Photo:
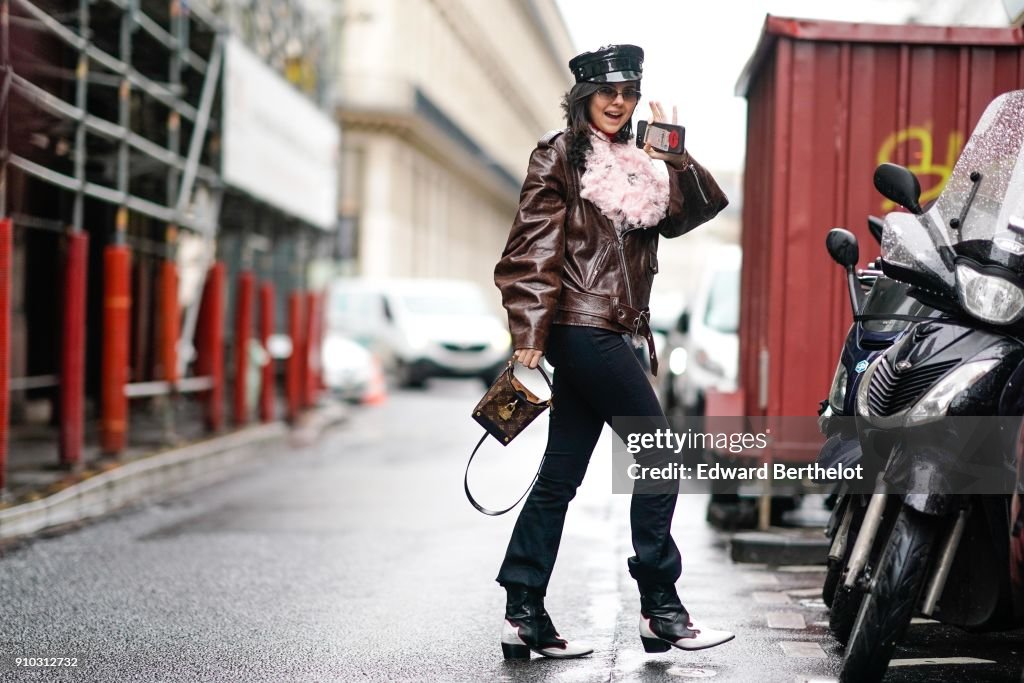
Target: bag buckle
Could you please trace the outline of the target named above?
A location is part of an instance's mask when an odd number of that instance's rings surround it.
[[[518,399],[500,407],[497,412],[500,418],[504,421],[508,421],[512,416],[518,404]]]

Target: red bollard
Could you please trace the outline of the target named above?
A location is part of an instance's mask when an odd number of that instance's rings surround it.
[[[221,262],[215,262],[208,272],[201,303],[198,335],[198,343],[196,368],[199,375],[211,377],[212,387],[207,396],[206,419],[207,428],[214,432],[219,431],[222,425],[223,417],[223,334],[225,265]]]
[[[308,304],[308,300],[304,291],[298,292],[299,304],[302,308],[303,313],[300,323],[298,334],[298,345],[295,351],[297,355],[297,379],[298,405],[301,411],[307,407],[308,382],[307,377],[309,361],[308,352],[309,345],[308,332],[308,324],[311,313]]]
[[[124,391],[129,378],[129,368],[131,296],[131,252],[126,245],[110,245],[105,248],[104,255],[103,342],[102,359],[100,441],[101,449],[105,454],[118,455],[125,447],[128,418],[128,401]]]
[[[307,292],[306,296],[307,308],[307,315],[305,333],[305,366],[303,374],[303,408],[309,408],[315,405],[317,396],[316,379],[319,368],[319,304],[317,296],[314,292]]]
[[[311,356],[311,381],[312,405],[317,404],[323,385],[323,374],[322,353],[325,323],[324,317],[325,298],[323,292],[316,292],[314,296],[316,315],[313,340],[313,350]]]
[[[264,348],[268,353],[268,362],[262,369],[261,387],[259,405],[260,421],[267,422],[274,420],[275,378],[275,361],[269,357],[269,339],[274,330],[274,285],[270,282],[264,282],[259,291],[260,312],[260,339]]]
[[[6,483],[8,440],[10,353],[10,295],[12,272],[12,238],[13,226],[10,218],[0,220],[0,492],[4,491]]]
[[[289,297],[289,333],[292,343],[292,351],[286,365],[286,384],[287,416],[289,421],[293,422],[297,420],[301,408],[304,346],[303,337],[304,322],[303,317],[304,310],[302,294],[296,290]]]
[[[174,261],[168,260],[161,263],[159,290],[158,294],[159,300],[160,338],[160,361],[163,368],[163,378],[173,385],[178,381],[178,368],[177,345],[180,332],[180,311],[178,301],[178,277],[177,266]]]
[[[248,384],[247,380],[249,362],[248,353],[248,343],[252,327],[252,311],[254,288],[254,275],[248,271],[242,271],[238,277],[238,288],[235,304],[235,376],[233,400],[233,413],[235,425],[244,425],[248,420],[248,414],[246,397]]]
[[[326,389],[322,352],[326,334],[327,322],[327,295],[326,291],[319,291],[318,296],[319,311],[318,318],[318,331],[317,342],[318,346],[317,363],[316,390],[318,394]]]
[[[61,363],[59,392],[60,412],[59,456],[62,466],[76,467],[82,463],[82,451],[84,443],[84,393],[87,280],[89,234],[80,230],[68,235],[67,251],[64,275]]]

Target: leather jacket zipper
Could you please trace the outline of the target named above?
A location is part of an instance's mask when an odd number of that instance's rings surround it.
[[[692,164],[688,166],[688,168],[694,176],[696,184],[700,193],[705,204],[710,203],[700,183],[698,175],[694,166]]]
[[[624,281],[626,286],[627,304],[631,307],[635,307],[632,292],[629,275],[624,253],[624,238],[625,234],[633,230],[641,229],[643,228],[633,227],[618,232],[618,251],[620,262],[622,268]]]

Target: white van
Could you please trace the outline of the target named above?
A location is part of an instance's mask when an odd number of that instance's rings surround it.
[[[738,247],[730,245],[715,250],[708,260],[709,265],[690,307],[681,317],[677,325],[678,347],[671,352],[675,356],[669,359],[672,381],[672,398],[677,409],[687,415],[704,415],[705,396],[710,389],[728,393],[736,391],[738,371],[738,331],[741,251]]]
[[[447,279],[378,279],[346,278],[335,280],[329,288],[326,320],[329,328],[354,339],[378,354],[388,374],[401,386],[421,386],[431,377],[476,377],[489,385],[511,356],[511,340],[505,324],[489,307],[481,288],[473,282]]]

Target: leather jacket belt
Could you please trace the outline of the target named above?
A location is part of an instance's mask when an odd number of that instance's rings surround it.
[[[647,342],[651,370],[652,374],[657,375],[658,366],[653,335],[649,322],[650,313],[648,308],[639,310],[620,302],[617,297],[609,298],[597,295],[571,291],[563,289],[561,293],[558,308],[564,310],[598,317],[613,322],[630,334],[643,336]]]

